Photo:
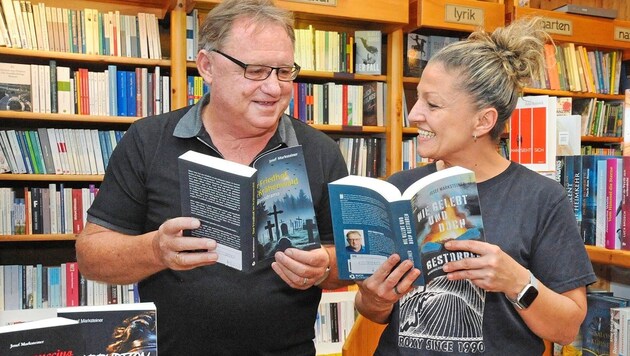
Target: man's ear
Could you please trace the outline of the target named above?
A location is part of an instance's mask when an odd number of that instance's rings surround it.
[[[213,69],[213,63],[210,52],[202,48],[198,53],[196,61],[198,72],[199,74],[204,80],[207,84],[211,84]]]

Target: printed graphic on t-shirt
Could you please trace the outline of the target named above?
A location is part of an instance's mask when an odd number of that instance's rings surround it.
[[[482,326],[486,291],[476,286],[470,280],[450,281],[444,276],[438,276],[423,288],[419,287],[412,291],[400,300],[400,316],[398,345],[402,348],[421,350],[425,352],[438,352],[460,354],[478,354],[483,353],[484,349]]]

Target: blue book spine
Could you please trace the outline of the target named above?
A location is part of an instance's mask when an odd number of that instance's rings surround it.
[[[15,131],[20,149],[27,171],[27,173],[32,174],[36,173],[31,158],[30,152],[27,145],[24,131],[18,130]]]
[[[128,116],[127,109],[127,90],[125,90],[126,78],[126,71],[117,71],[117,92],[118,116]]]
[[[108,163],[109,159],[109,155],[105,139],[105,136],[103,131],[98,131],[98,135],[99,141],[101,148],[101,153],[105,169],[107,168]]]

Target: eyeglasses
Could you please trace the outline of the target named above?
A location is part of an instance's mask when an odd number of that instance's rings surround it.
[[[246,64],[218,50],[214,49],[211,50],[223,56],[244,69],[244,77],[251,80],[258,81],[266,80],[271,74],[273,70],[276,70],[278,80],[288,82],[296,79],[301,69],[299,65],[295,63],[290,67],[285,66],[283,67],[276,67],[261,65]]]

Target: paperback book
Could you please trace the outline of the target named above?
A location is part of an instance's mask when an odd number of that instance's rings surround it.
[[[30,66],[26,64],[8,63],[0,62],[0,111],[4,111],[8,110],[15,111],[32,111],[31,96],[31,73]]]
[[[189,151],[179,157],[179,163],[182,215],[196,217],[202,222],[200,228],[187,232],[191,236],[211,238],[217,241],[218,262],[239,270],[249,270],[263,260],[272,258],[275,252],[291,247],[308,250],[320,247],[320,238],[303,153],[301,146],[292,146],[267,153],[257,158],[251,167],[193,151]]]
[[[429,37],[421,34],[411,32],[406,34],[405,43],[406,41],[406,50],[404,58],[405,63],[403,76],[414,77],[420,77],[424,68],[428,62],[429,58],[429,51],[430,47],[429,42]]]
[[[85,350],[84,337],[81,327],[77,321],[60,317],[54,317],[10,325],[0,327],[0,354],[8,356],[12,355],[16,356],[29,355],[83,355]]]
[[[347,280],[361,280],[368,277],[393,253],[399,254],[401,258],[410,260],[423,272],[414,284],[421,286],[445,275],[441,267],[447,262],[475,256],[468,252],[447,251],[443,244],[450,240],[485,239],[481,211],[474,172],[462,167],[452,167],[431,174],[415,182],[402,193],[391,183],[375,178],[350,175],[328,184],[337,258],[339,278]],[[360,240],[360,247],[354,240]]]
[[[355,74],[365,74],[382,75],[382,35],[381,31],[375,30],[368,30],[364,31],[355,31]]]
[[[74,356],[91,355],[133,355],[154,356],[158,354],[157,337],[157,313],[155,304],[151,302],[143,303],[116,304],[97,306],[83,306],[59,308],[57,312],[58,317],[70,319],[78,322],[81,331],[85,336],[85,353],[74,352]]]

